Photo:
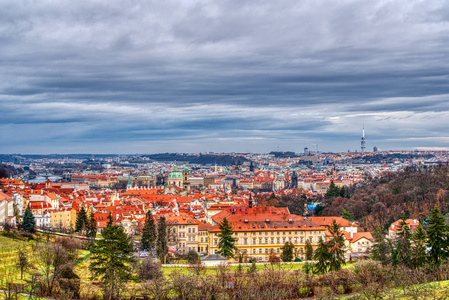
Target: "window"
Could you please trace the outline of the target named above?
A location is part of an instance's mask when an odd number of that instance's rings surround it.
[[[214,240],[214,245],[217,245],[218,241],[219,240]]]
[[[192,228],[192,233],[195,233],[195,228]]]
[[[300,239],[302,244],[303,242],[304,244],[304,238],[302,237]]]
[[[256,244],[256,239],[253,239],[253,244]]]
[[[277,238],[277,242],[279,245],[280,241],[280,238]]]
[[[265,238],[265,243],[268,244],[268,238]]]
[[[259,252],[259,254],[262,254],[262,249],[260,247]]]
[[[268,248],[265,249],[265,254],[268,254]]]
[[[244,239],[244,244],[247,244],[247,239]]]
[[[277,248],[277,253],[280,253],[280,248]]]
[[[203,242],[203,237],[201,237],[201,242]]]
[[[188,233],[191,233],[191,228],[188,228]]]
[[[256,254],[256,249],[253,249],[253,254]]]
[[[273,245],[274,241],[274,238],[271,238],[271,242]]]
[[[313,238],[311,238],[313,237],[309,238],[309,242],[312,243]]]

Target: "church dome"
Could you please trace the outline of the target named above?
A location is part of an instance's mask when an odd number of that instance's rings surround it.
[[[181,172],[175,171],[171,172],[170,172],[168,176],[168,178],[181,178],[183,177]]]
[[[176,164],[175,165],[172,172],[169,173],[168,178],[183,178],[183,176],[181,172],[179,172],[177,167]]]

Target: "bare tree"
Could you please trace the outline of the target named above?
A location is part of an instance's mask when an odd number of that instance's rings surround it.
[[[39,246],[36,254],[38,267],[43,274],[44,275],[43,286],[45,288],[45,292],[51,295],[53,294],[56,282],[57,282],[65,268],[70,265],[70,261],[67,253],[63,246],[59,244],[55,243],[56,244],[44,244]]]
[[[20,269],[21,273],[21,280],[23,280],[23,273],[25,269],[29,266],[29,263],[27,255],[23,248],[20,248],[18,251],[18,265]]]

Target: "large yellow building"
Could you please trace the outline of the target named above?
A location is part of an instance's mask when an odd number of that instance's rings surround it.
[[[259,261],[268,261],[270,253],[279,254],[283,253],[281,249],[287,241],[294,244],[295,248],[294,252],[296,257],[301,259],[305,259],[305,247],[306,241],[309,241],[314,249],[317,247],[319,240],[325,238],[325,228],[314,223],[310,219],[290,214],[277,208],[271,208],[258,207],[254,208],[236,209],[230,214],[225,216],[228,220],[233,231],[236,242],[237,252],[243,255],[243,260],[247,260],[252,257]],[[219,250],[218,245],[220,229],[217,225],[213,229],[209,230],[209,254],[215,254]]]

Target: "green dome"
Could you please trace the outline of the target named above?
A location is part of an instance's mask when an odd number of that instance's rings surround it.
[[[168,178],[181,178],[183,177],[181,172],[173,171],[174,172],[170,172],[168,176]]]
[[[281,174],[278,175],[279,178],[285,178],[285,175],[281,173]]]

